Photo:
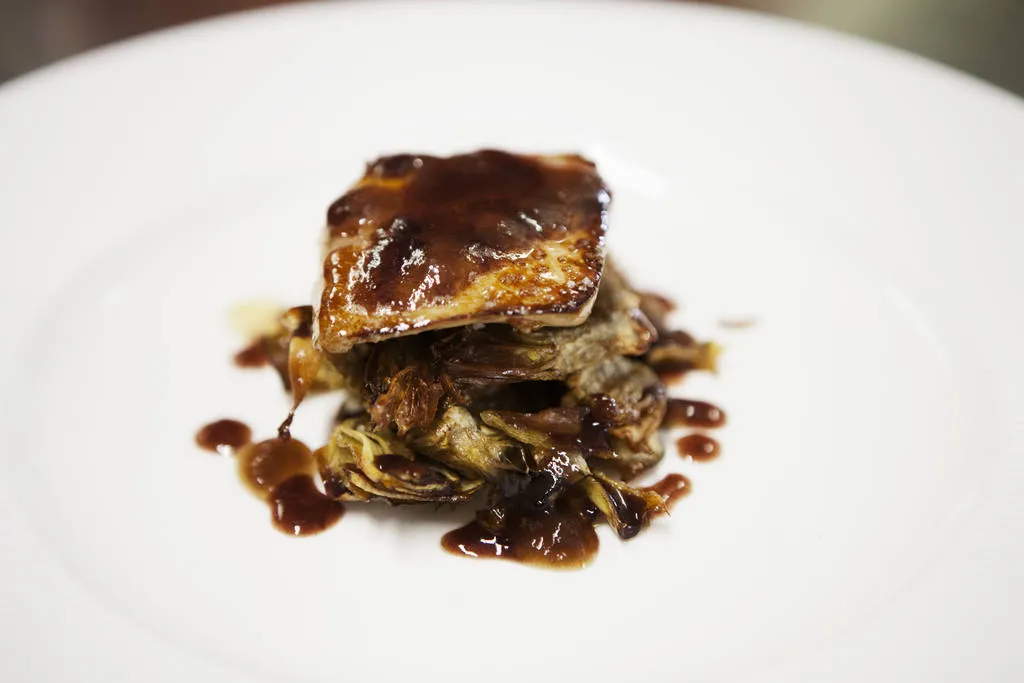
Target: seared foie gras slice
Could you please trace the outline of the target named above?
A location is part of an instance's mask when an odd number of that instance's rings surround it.
[[[605,259],[605,219],[610,196],[592,163],[578,156],[521,156],[492,150],[446,158],[406,155],[384,157],[369,165],[363,179],[329,208],[324,268],[324,284],[317,314],[316,344],[326,352],[342,352],[356,344],[432,329],[479,323],[506,322],[522,327],[580,325],[588,316],[599,286]]]

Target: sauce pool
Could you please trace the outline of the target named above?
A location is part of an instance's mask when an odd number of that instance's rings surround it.
[[[315,534],[332,526],[344,515],[344,507],[341,503],[326,496],[317,489],[313,478],[307,475],[297,475],[283,481],[271,490],[268,499],[274,526],[281,532],[297,536]]]
[[[475,520],[444,535],[441,540],[442,547],[451,553],[476,558],[493,558],[514,560],[522,563],[561,569],[576,569],[584,567],[598,552],[599,541],[594,525],[597,512],[584,498],[567,494],[559,498],[552,510],[538,511],[512,507],[480,511]]]
[[[274,525],[279,531],[296,536],[314,534],[333,526],[345,512],[342,503],[327,496],[317,488],[313,477],[317,470],[312,451],[298,439],[277,437],[252,444],[238,453],[238,473],[243,482],[255,495],[268,503]]]
[[[203,426],[196,435],[196,443],[204,449],[227,455],[235,453],[238,473],[241,480],[254,495],[268,504],[274,526],[284,533],[296,536],[315,534],[332,526],[343,516],[344,508],[342,503],[326,495],[317,488],[314,478],[317,469],[312,452],[305,444],[296,439],[279,437],[252,443],[250,427],[236,420],[222,419]]]

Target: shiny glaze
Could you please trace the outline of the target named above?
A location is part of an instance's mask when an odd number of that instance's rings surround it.
[[[652,510],[651,506],[646,499],[634,492],[606,485],[601,482],[616,516],[621,521],[621,527],[616,530],[621,539],[629,539],[634,537],[647,526],[650,521]]]
[[[312,477],[302,474],[289,477],[269,491],[268,500],[274,526],[282,532],[296,536],[313,534],[322,531],[336,523],[344,513],[344,507],[341,503],[326,496],[318,490]]]
[[[662,426],[667,428],[676,427],[686,427],[715,428],[723,426],[726,422],[726,414],[721,409],[710,403],[703,401],[687,399],[669,398],[665,415]]]
[[[548,567],[570,569],[583,567],[593,558],[599,547],[599,540],[593,525],[597,514],[596,509],[583,497],[570,492],[559,497],[552,508],[537,510],[528,505],[510,505],[483,511],[472,522],[445,534],[441,542],[443,548],[452,553],[477,558],[499,558]]]
[[[680,455],[691,459],[700,462],[708,461],[716,458],[720,453],[720,445],[715,439],[704,434],[698,433],[684,435],[678,439],[676,443],[677,449]]]
[[[312,475],[317,469],[310,449],[302,442],[293,438],[282,438],[278,437],[254,443],[240,451],[237,456],[238,474],[245,485],[258,497],[265,498],[278,485],[295,475]]]
[[[324,284],[319,316],[319,342],[326,351],[342,351],[356,341],[377,339],[434,325],[449,326],[469,319],[576,313],[591,303],[603,269],[605,216],[610,197],[592,163],[576,156],[536,157],[486,150],[445,158],[422,155],[387,156],[371,163],[358,185],[332,204],[328,211],[328,254],[324,261]],[[552,269],[547,257],[558,258],[558,269]]]
[[[592,502],[576,488],[561,492],[540,477],[534,477],[530,482],[496,507],[481,511],[473,521],[444,535],[441,542],[443,548],[454,554],[477,558],[495,558],[548,567],[573,569],[585,566],[597,553],[600,544],[593,525],[603,517]],[[638,495],[609,486],[604,487],[617,516],[625,523],[619,534],[622,538],[631,538],[650,522],[650,515],[665,514],[683,497],[690,493],[690,481],[682,474],[669,474],[654,484],[640,490],[658,494],[664,501],[660,509],[652,511],[647,502]]]
[[[204,426],[196,433],[195,440],[197,445],[206,450],[218,453],[222,455],[230,455],[251,442],[252,431],[245,423],[231,419],[222,419],[210,423]]]

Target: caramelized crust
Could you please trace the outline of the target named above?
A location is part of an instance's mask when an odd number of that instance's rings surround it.
[[[578,156],[521,156],[492,150],[444,158],[408,155],[385,157],[370,164],[359,183],[329,208],[323,273],[324,281],[317,317],[316,341],[321,350],[341,353],[356,344],[432,329],[477,323],[506,322],[519,326],[575,326],[586,320],[595,299],[604,264],[605,218],[610,196],[592,163]]]

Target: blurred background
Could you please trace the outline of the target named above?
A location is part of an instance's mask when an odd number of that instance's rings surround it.
[[[898,46],[953,66],[1024,96],[1024,0],[703,0],[711,3],[757,10],[806,21]],[[285,3],[295,0],[0,0],[0,82],[90,48],[147,31],[233,11]]]

